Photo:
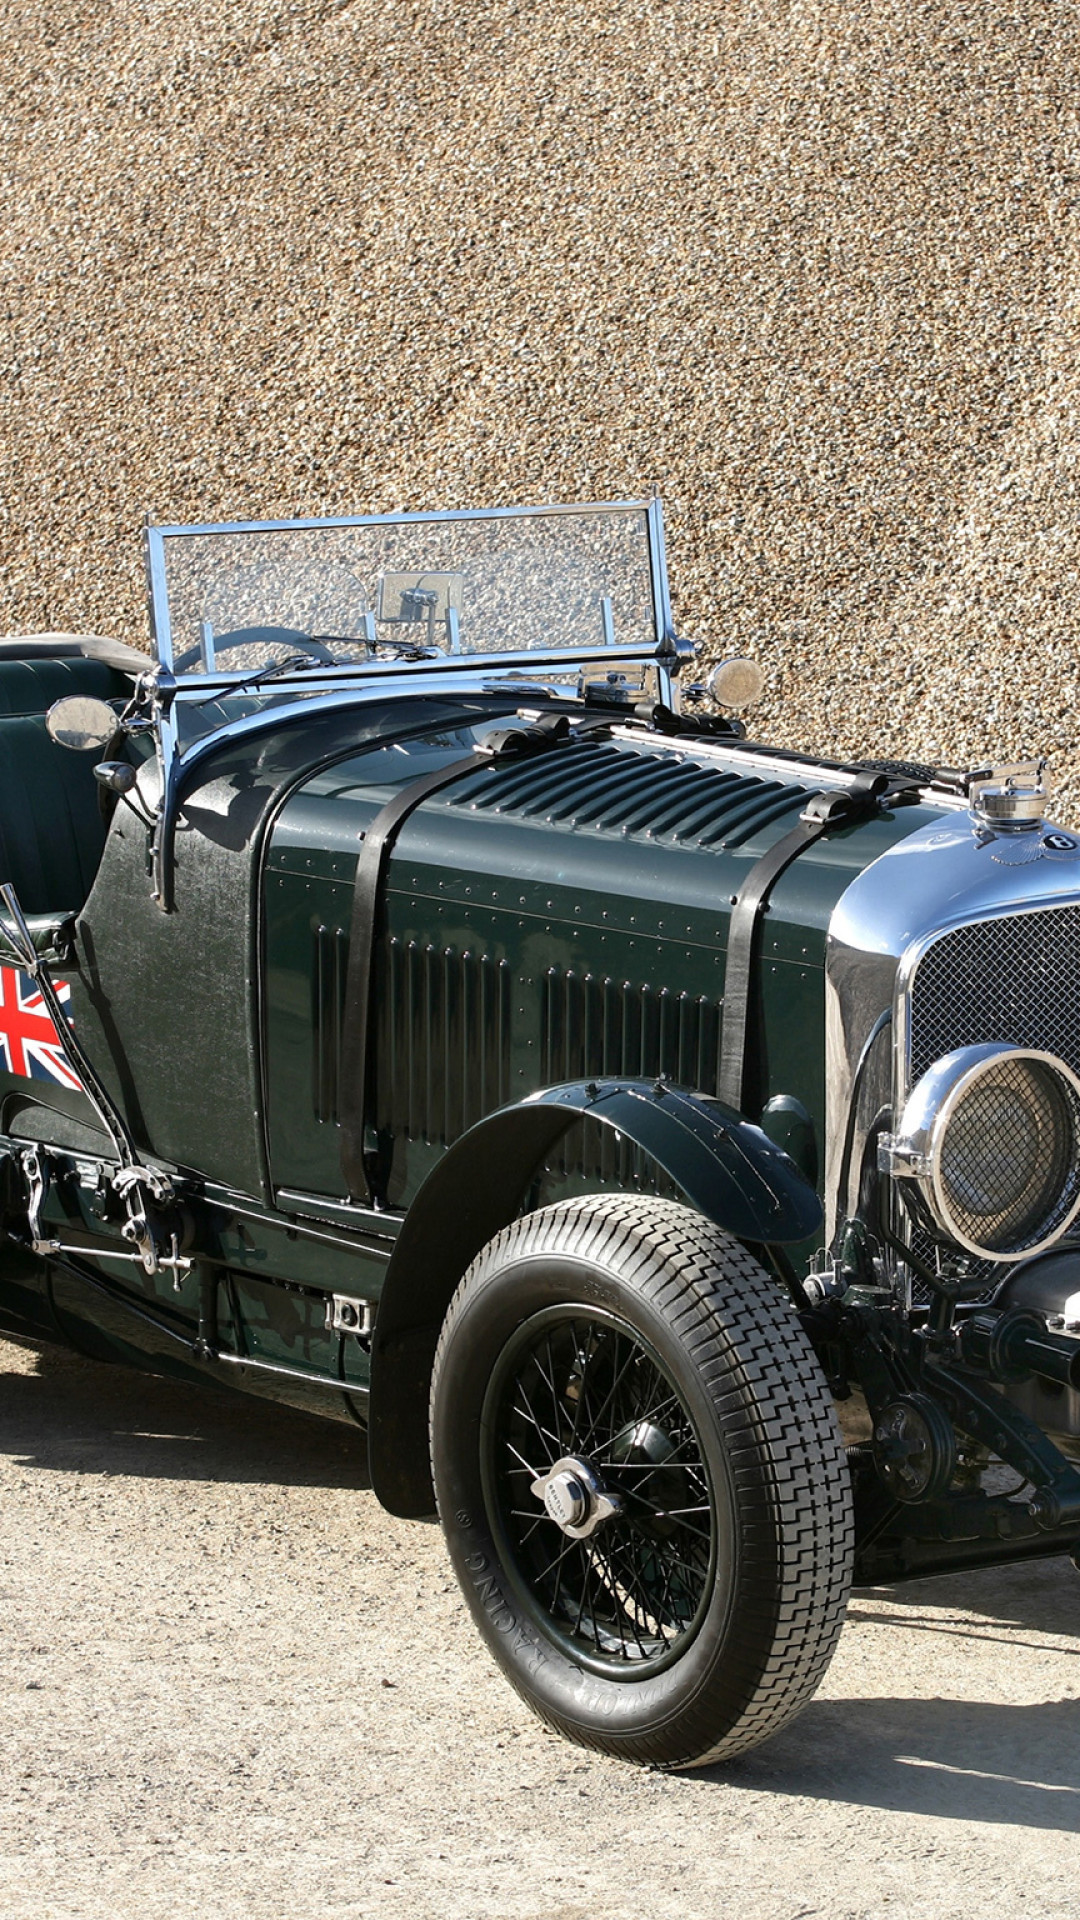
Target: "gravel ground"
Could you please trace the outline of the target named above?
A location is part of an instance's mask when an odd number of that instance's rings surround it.
[[[0,1781],[0,1911],[16,1920],[330,1920],[330,1916],[468,1920],[970,1920],[973,1913],[1071,1920],[1076,1910],[1076,1834],[1080,1819],[1080,1586],[1062,1561],[858,1594],[826,1686],[792,1729],[739,1762],[676,1778],[636,1770],[568,1747],[531,1718],[480,1647],[452,1581],[437,1529],[390,1519],[364,1488],[362,1441],[342,1428],[79,1360],[0,1344],[0,1670],[5,1764]]]
[[[1080,309],[1078,278],[1080,11],[1071,1],[791,0],[533,0],[249,0],[243,8],[216,0],[0,0],[0,395],[0,630],[85,627],[135,638],[145,631],[137,531],[143,517],[180,520],[616,496],[659,484],[668,502],[679,624],[710,647],[752,648],[769,675],[759,730],[790,743],[979,763],[989,753],[1048,752],[1064,817],[1080,819],[1076,625]]]

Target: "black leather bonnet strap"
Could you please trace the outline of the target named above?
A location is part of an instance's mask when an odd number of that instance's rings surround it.
[[[409,783],[382,808],[364,834],[356,868],[346,977],[341,1076],[341,1165],[349,1196],[367,1203],[375,1199],[364,1153],[373,1042],[371,1014],[373,974],[384,894],[383,882],[387,860],[401,829],[414,810],[435,793],[470,774],[560,744],[570,736],[569,722],[562,716],[553,716],[527,728],[509,728],[489,735],[471,753]]]
[[[752,987],[755,938],[764,906],[777,879],[800,854],[835,826],[847,825],[875,810],[892,783],[886,773],[859,772],[846,787],[812,794],[802,812],[798,825],[766,852],[751,869],[733,907],[728,933],[718,1094],[719,1099],[740,1113],[744,1111],[748,1019]]]

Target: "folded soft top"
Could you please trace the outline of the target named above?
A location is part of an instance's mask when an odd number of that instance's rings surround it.
[[[84,657],[132,675],[145,671],[151,664],[148,654],[122,641],[98,635],[57,632],[7,636],[0,640],[0,660],[7,659]]]

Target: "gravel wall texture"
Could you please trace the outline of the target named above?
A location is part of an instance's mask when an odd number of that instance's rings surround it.
[[[756,732],[833,751],[884,750],[968,763],[1031,750],[1049,754],[1062,816],[1080,818],[1076,648],[1080,17],[1075,4],[865,0],[564,0],[564,4],[436,0],[125,0],[2,0],[0,43],[0,630],[87,626],[133,638],[145,634],[138,529],[143,517],[181,520],[622,496],[658,483],[667,503],[678,623],[710,647],[753,649],[769,675]]]

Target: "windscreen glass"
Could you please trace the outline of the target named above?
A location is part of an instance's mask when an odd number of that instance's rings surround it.
[[[618,506],[455,517],[295,526],[164,531],[159,535],[154,583],[155,616],[160,656],[180,674],[249,672],[282,661],[299,668],[447,655],[532,654],[608,645],[652,647],[659,636],[654,600],[649,512],[644,506]]]

